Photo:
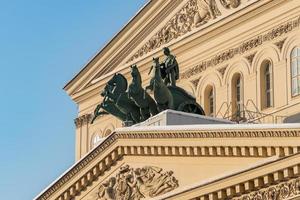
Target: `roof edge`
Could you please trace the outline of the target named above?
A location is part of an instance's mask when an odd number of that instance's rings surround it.
[[[121,34],[134,20],[137,16],[141,13],[149,6],[151,2],[155,2],[152,0],[148,0],[148,2],[138,10],[136,14],[131,18],[130,19],[117,33],[112,36],[112,40],[111,38],[101,49],[96,52],[94,56],[91,57],[83,67],[71,80],[67,82],[63,88],[66,92],[69,87],[83,71],[87,69],[88,65],[98,56]]]

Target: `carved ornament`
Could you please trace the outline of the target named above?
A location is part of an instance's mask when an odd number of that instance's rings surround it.
[[[241,0],[220,0],[221,4],[226,8],[228,9],[232,9],[236,8],[241,4]]]
[[[217,69],[219,71],[222,76],[223,77],[228,66],[227,66]]]
[[[98,196],[98,200],[113,200],[117,199],[128,200],[139,200],[145,198],[152,198],[166,193],[173,190],[178,187],[178,183],[177,179],[173,175],[173,171],[168,171],[164,172],[160,167],[147,166],[142,168],[132,168],[128,165],[124,165],[126,166],[121,167],[119,171],[116,176],[110,178],[99,187]]]
[[[253,60],[257,52],[255,52],[251,54],[246,56],[246,58],[251,66],[253,61]]]
[[[86,114],[84,115],[83,115],[75,119],[74,122],[76,126],[76,128],[78,128],[82,127],[82,126],[87,124],[91,122],[92,116],[92,114]]]
[[[265,188],[258,191],[253,192],[234,199],[232,200],[259,200],[257,199],[266,200],[271,200],[282,199],[282,200],[286,199],[290,199],[292,198],[300,195],[300,178],[298,178],[290,181]]]
[[[197,88],[197,87],[201,78],[201,77],[198,78],[191,81],[191,82],[193,85],[196,90]]]
[[[160,30],[140,49],[130,58],[128,62],[132,61],[158,48],[159,48],[173,40],[178,38],[190,32],[195,29],[197,29],[202,26],[208,22],[217,18],[222,15],[216,1],[219,1],[222,6],[227,9],[238,8],[241,4],[240,0],[189,0],[177,14],[171,18],[167,24]]]
[[[275,44],[278,48],[280,51],[281,51],[285,42],[287,38],[285,38],[277,42],[275,42]]]
[[[199,64],[187,70],[180,74],[181,78],[183,79],[187,79],[206,70],[209,67],[213,67],[222,63],[229,60],[238,55],[241,55],[269,41],[271,41],[279,37],[292,31],[300,26],[300,17],[296,18],[298,19],[291,20],[274,28],[266,33],[262,34],[244,42],[238,46],[234,48],[227,50],[216,55],[209,59],[204,61],[200,61]]]

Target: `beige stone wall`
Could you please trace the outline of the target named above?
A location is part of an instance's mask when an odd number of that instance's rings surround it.
[[[181,78],[177,85],[184,88],[195,96],[197,100],[207,111],[208,107],[205,94],[208,87],[213,88],[214,100],[214,116],[231,119],[234,114],[233,83],[234,76],[239,74],[241,78],[241,94],[243,115],[249,121],[257,123],[282,123],[286,117],[300,112],[300,97],[291,95],[291,63],[290,58],[292,49],[300,45],[300,14],[300,1],[294,0],[285,1],[281,0],[267,1],[261,1],[245,8],[233,16],[228,16],[216,23],[209,24],[201,30],[188,33],[181,39],[174,40],[162,46],[168,46],[176,56],[180,66]],[[76,139],[77,159],[81,157],[90,150],[95,136],[105,137],[108,131],[121,126],[121,122],[111,116],[104,116],[97,119],[93,125],[88,125],[88,128],[81,130],[77,129]],[[122,62],[116,70],[125,75],[130,82],[129,66],[134,63],[138,65],[145,87],[149,82],[148,71],[154,55],[163,58],[162,52],[158,49],[130,62]],[[101,100],[99,92],[110,76],[103,77],[102,85],[92,90],[88,88],[82,91],[83,95],[78,97],[79,115],[91,114]],[[264,98],[262,94],[263,87],[261,69],[265,61],[271,62],[271,86],[272,106],[265,109],[262,102]],[[169,15],[172,16],[181,10],[177,9]],[[164,27],[166,21],[163,21],[160,26]],[[179,7],[185,5],[183,2]],[[155,30],[160,30],[157,26]]]
[[[163,177],[162,182],[154,182],[150,187],[169,188],[170,193],[164,192],[153,196],[159,199],[191,199],[198,197],[206,199],[211,195],[220,195],[220,199],[229,199],[243,195],[283,182],[289,181],[300,176],[299,163],[300,163],[299,142],[300,131],[299,126],[290,124],[282,125],[230,125],[203,126],[171,127],[167,130],[163,127],[147,127],[120,129],[113,133],[104,141],[73,166],[40,195],[35,200],[72,200],[94,200],[110,178],[114,177],[117,179],[118,173],[127,165],[134,170],[149,167],[155,169],[157,174],[156,178]],[[168,177],[173,177],[178,181],[178,185],[172,189]],[[132,180],[128,180],[121,176],[121,180],[134,184]],[[135,185],[129,185],[130,191]],[[139,183],[140,190],[144,183]],[[299,188],[297,187],[297,195],[299,195]],[[167,194],[168,198],[160,196]],[[117,185],[122,184],[118,181]]]

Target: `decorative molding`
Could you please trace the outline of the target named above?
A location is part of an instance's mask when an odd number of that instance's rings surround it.
[[[148,41],[129,59],[127,63],[132,61],[148,53],[165,45],[173,40],[183,36],[192,31],[199,28],[205,24],[217,18],[222,15],[216,1],[225,8],[229,10],[233,8],[238,8],[241,4],[240,0],[189,0],[177,14],[170,19],[164,27],[160,30]]]
[[[300,165],[292,165],[279,170],[274,171],[267,174],[256,177],[242,182],[236,183],[230,186],[223,188],[219,188],[204,195],[194,197],[194,199],[220,199],[243,200],[279,200],[290,199],[293,197],[300,195],[300,180],[299,175]],[[218,182],[223,180],[215,180]]]
[[[91,114],[87,114],[83,115],[75,119],[74,120],[74,121],[76,128],[79,128],[91,122],[91,121],[93,117],[93,115]]]
[[[216,70],[218,70],[222,76],[223,78],[225,73],[225,72],[228,66],[229,65],[222,67]]]
[[[157,138],[162,139],[169,138],[167,139],[176,138],[257,138],[280,137],[278,138],[285,137],[300,137],[300,130],[261,130],[263,131],[257,130],[238,130],[240,131],[232,130],[219,130],[215,131],[203,130],[196,131],[196,130],[191,131],[187,130],[180,130],[176,131],[168,130],[170,131],[165,130],[159,131],[136,131],[123,131],[120,133],[118,133],[118,138],[129,139],[134,139],[138,138],[149,139]]]
[[[274,43],[278,48],[280,51],[281,51],[285,42],[287,38],[285,38],[279,41]]]
[[[280,183],[276,185],[271,186],[267,188],[264,188],[254,192],[242,196],[237,198],[233,198],[233,200],[272,200],[289,199],[295,197],[299,197],[300,195],[300,178],[296,178],[286,182]]]
[[[246,56],[246,58],[248,61],[250,65],[251,66],[254,58],[257,52],[255,52],[251,54]]]
[[[119,169],[119,172],[113,177],[111,177],[100,186],[97,194],[99,200],[117,199],[128,200],[139,200],[145,198],[152,198],[166,193],[173,190],[179,186],[178,181],[173,175],[173,171],[169,171],[163,172],[162,168],[152,166],[148,166],[134,169],[126,165]]]
[[[91,183],[112,165],[125,155],[149,155],[182,156],[219,156],[256,156],[254,157],[260,156],[265,157],[275,155],[286,156],[300,151],[297,147],[216,147],[193,147],[189,146],[183,147],[158,146],[154,147],[147,146],[131,147],[125,147],[119,146],[107,155],[88,172],[84,175],[76,180],[72,187],[70,188],[62,194],[61,199],[64,200],[65,196],[75,196],[89,184]],[[159,132],[155,131],[135,132],[137,131],[123,132],[116,132],[107,137],[100,145],[93,150],[42,194],[35,199],[38,200],[48,200],[51,196],[72,179],[77,176],[79,172],[89,164],[97,157],[104,154],[102,153],[114,144],[120,139],[156,139],[160,138],[177,139],[182,138],[186,139],[191,138],[252,138],[275,137],[300,137],[300,130],[279,130],[274,129],[270,130],[230,130],[209,131],[205,130],[187,131],[180,130],[176,131],[163,131]]]
[[[206,70],[209,67],[213,67],[222,63],[229,60],[238,55],[241,55],[247,52],[260,46],[265,43],[273,40],[292,31],[300,26],[300,16],[295,19],[289,21],[277,26],[265,33],[257,36],[251,39],[244,42],[238,46],[234,48],[225,51],[214,56],[210,59],[204,61],[200,61],[199,64],[185,71],[180,75],[182,79],[187,79]]]
[[[200,76],[199,78],[195,79],[191,81],[190,81],[193,85],[196,90],[197,88],[197,87],[201,78]]]

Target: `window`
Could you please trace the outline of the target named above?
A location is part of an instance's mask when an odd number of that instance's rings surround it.
[[[232,112],[233,116],[238,117],[240,117],[240,114],[242,110],[242,104],[243,106],[242,100],[243,102],[242,93],[243,93],[242,88],[242,83],[241,76],[240,74],[236,74],[233,76],[232,83]]]
[[[105,132],[105,137],[106,137],[111,134],[112,131],[109,129],[108,128]]]
[[[205,112],[208,116],[212,116],[213,118],[214,114],[214,109],[215,105],[214,92],[213,87],[209,85],[209,86],[206,87],[204,97],[205,97],[204,102],[204,106]]]
[[[291,70],[292,88],[292,96],[295,96],[300,94],[300,47],[297,47],[293,49],[291,56]]]
[[[267,60],[263,62],[260,70],[261,78],[261,103],[262,109],[272,107],[273,103],[273,97],[272,77],[272,69],[271,62],[268,60]]]
[[[213,90],[210,90],[209,97],[208,95],[209,101],[209,111],[210,115],[213,115],[214,111],[214,103]]]
[[[102,138],[97,134],[95,134],[92,138],[92,148],[96,147],[102,140]]]

